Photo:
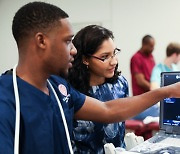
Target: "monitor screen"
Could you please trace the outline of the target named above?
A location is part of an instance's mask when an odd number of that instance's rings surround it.
[[[162,110],[163,108],[162,114],[163,118],[162,121],[163,125],[176,126],[180,126],[180,98],[166,98],[164,99],[163,99],[161,103],[163,103]],[[162,72],[162,81],[161,86],[166,86],[180,81],[180,72],[172,72],[170,73],[165,73],[163,74]],[[179,91],[180,93],[180,90]]]

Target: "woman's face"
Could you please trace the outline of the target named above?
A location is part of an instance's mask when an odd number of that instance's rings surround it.
[[[118,61],[116,56],[113,54],[117,52],[114,42],[110,37],[109,39],[105,40],[100,47],[99,50],[92,55],[91,54],[90,58],[84,60],[84,63],[87,65],[90,72],[90,85],[98,85],[104,83],[105,79],[105,78],[109,78],[113,77],[116,65],[117,65]]]

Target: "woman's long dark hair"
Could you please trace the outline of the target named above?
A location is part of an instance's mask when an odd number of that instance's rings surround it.
[[[103,27],[96,25],[90,25],[80,30],[76,35],[73,40],[73,43],[77,50],[77,54],[74,58],[73,67],[69,70],[69,74],[68,79],[71,84],[74,88],[87,95],[89,95],[88,90],[89,92],[90,86],[90,73],[86,66],[83,62],[83,56],[87,57],[88,59],[88,55],[93,55],[100,47],[105,40],[110,39],[108,38],[114,39],[113,33],[109,30]],[[120,73],[120,72],[117,71],[118,66],[117,64],[114,75],[112,78],[107,78],[106,81],[107,82],[111,83],[115,81]]]

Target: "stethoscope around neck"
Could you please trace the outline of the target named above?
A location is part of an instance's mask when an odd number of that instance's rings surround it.
[[[20,125],[20,104],[18,88],[17,81],[16,73],[16,69],[17,65],[15,65],[13,69],[13,83],[15,99],[16,108],[16,112],[15,129],[14,146],[14,154],[19,154],[19,141]],[[61,114],[64,126],[67,139],[69,150],[71,154],[73,154],[73,153],[70,137],[67,124],[63,109],[59,99],[52,85],[48,79],[47,81],[50,86],[50,87],[52,90],[57,102],[58,102],[58,104]]]

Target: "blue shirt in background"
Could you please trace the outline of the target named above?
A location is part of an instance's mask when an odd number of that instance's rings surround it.
[[[152,82],[156,82],[159,86],[160,88],[161,79],[160,78],[161,72],[168,72],[175,71],[179,71],[179,70],[176,64],[172,64],[171,67],[173,68],[170,68],[166,65],[161,63],[159,64],[154,67],[152,72],[150,81]]]

